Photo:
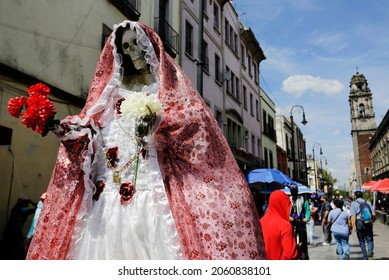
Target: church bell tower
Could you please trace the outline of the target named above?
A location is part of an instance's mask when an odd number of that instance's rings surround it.
[[[349,100],[351,124],[351,134],[352,138],[355,169],[356,174],[355,179],[357,183],[357,187],[361,187],[363,183],[372,180],[372,163],[369,148],[369,143],[377,128],[375,120],[375,115],[373,110],[372,95],[365,77],[357,71],[351,78]]]

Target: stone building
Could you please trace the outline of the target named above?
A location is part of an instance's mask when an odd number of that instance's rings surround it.
[[[353,147],[355,170],[355,179],[358,187],[366,182],[372,180],[372,162],[369,149],[369,143],[373,136],[377,128],[375,120],[375,116],[373,108],[372,94],[365,77],[357,71],[352,77],[350,83],[349,105],[350,107],[351,132]]]
[[[389,109],[381,122],[378,127],[374,135],[370,141],[369,148],[373,166],[372,171],[372,175],[374,180],[384,179],[385,178],[389,178]]]

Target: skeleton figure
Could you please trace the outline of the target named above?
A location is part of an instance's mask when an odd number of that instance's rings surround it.
[[[130,29],[126,29],[123,34],[122,39],[122,49],[124,54],[130,56],[132,61],[135,68],[135,69],[139,70],[144,68],[147,66],[147,62],[144,58],[144,53],[140,47],[138,46],[137,39],[137,35],[135,30]]]

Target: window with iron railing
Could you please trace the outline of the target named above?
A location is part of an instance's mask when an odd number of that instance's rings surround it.
[[[175,57],[175,55],[179,54],[179,34],[175,31],[164,17],[156,17],[154,20],[155,29],[163,42],[165,49],[171,56]],[[186,41],[186,52],[192,55],[193,30],[192,24],[191,26],[189,22],[186,22],[186,32],[189,32],[189,34],[186,34]],[[190,50],[190,53],[187,51]]]
[[[140,14],[141,8],[141,1],[139,0],[109,0],[119,11],[129,19],[134,21],[138,21],[140,17],[141,13]]]

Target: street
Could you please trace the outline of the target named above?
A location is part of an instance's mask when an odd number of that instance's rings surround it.
[[[336,254],[336,245],[335,240],[333,237],[330,246],[322,246],[323,238],[323,234],[322,229],[320,225],[316,225],[314,231],[314,238],[315,246],[308,245],[309,254],[310,260],[336,260],[339,258]],[[389,225],[384,225],[378,219],[374,224],[373,228],[374,236],[374,260],[389,260]],[[350,260],[362,260],[362,255],[357,236],[354,230],[349,240],[350,248]]]

